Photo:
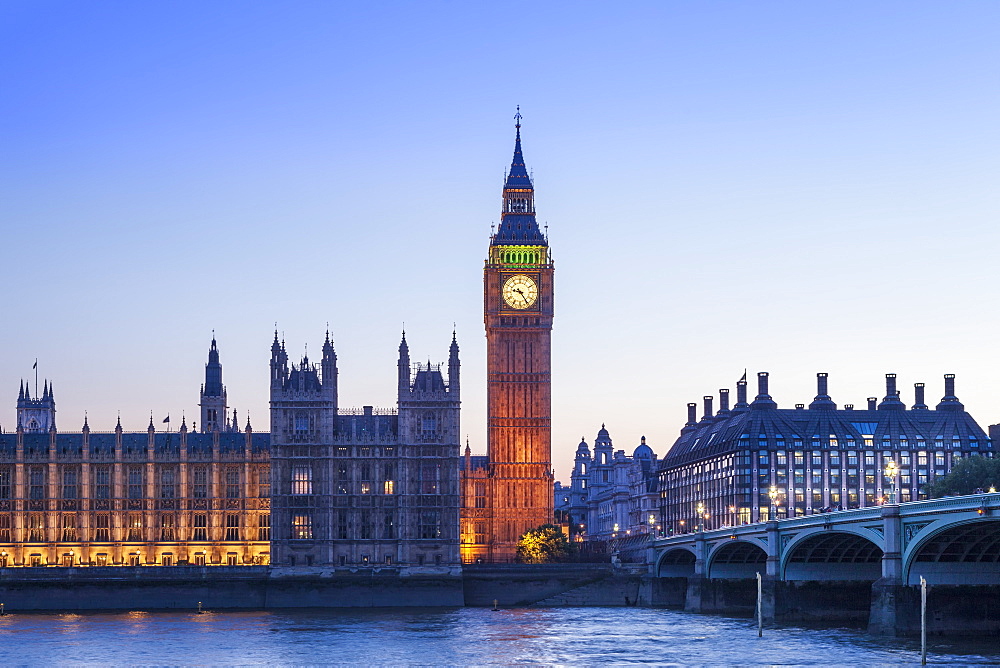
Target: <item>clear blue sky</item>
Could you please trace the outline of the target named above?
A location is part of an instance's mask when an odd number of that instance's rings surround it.
[[[606,422],[617,447],[632,450],[641,435],[662,455],[683,423],[686,403],[734,384],[744,371],[770,370],[772,395],[783,407],[812,400],[816,371],[828,372],[834,401],[862,405],[866,396],[884,394],[883,374],[895,371],[908,404],[914,382],[923,381],[936,402],[944,373],[958,373],[958,394],[982,425],[999,421],[996,300],[1000,161],[1000,2],[654,2],[650,3],[8,2],[0,4],[0,274],[3,320],[0,338],[0,426],[13,429],[17,386],[38,357],[41,376],[55,380],[60,429],[79,429],[86,409],[94,429],[112,429],[119,409],[126,429],[145,429],[150,414],[197,417],[198,391],[212,329],[217,332],[231,404],[267,429],[267,359],[275,320],[295,357],[307,342],[317,353],[328,321],[339,354],[342,405],[393,405],[398,334],[404,320],[413,356],[443,362],[455,322],[463,360],[463,426],[476,452],[485,450],[482,265],[512,149],[514,106],[522,106],[525,157],[535,177],[539,218],[548,224],[557,270],[553,366],[554,465],[565,480],[575,444]]]

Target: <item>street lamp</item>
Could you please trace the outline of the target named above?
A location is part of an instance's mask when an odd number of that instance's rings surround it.
[[[899,472],[899,468],[895,461],[896,460],[891,460],[886,464],[885,471],[885,476],[889,479],[891,487],[890,498],[890,503],[896,504],[896,480]]]
[[[779,493],[778,489],[775,485],[771,485],[768,492],[768,495],[771,502],[771,519],[777,520],[777,501]]]
[[[702,521],[704,513],[705,508],[703,503],[699,501],[696,505],[696,511],[698,518],[698,530],[701,531],[704,529]]]

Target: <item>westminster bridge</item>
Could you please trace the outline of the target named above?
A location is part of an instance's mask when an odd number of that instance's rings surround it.
[[[919,584],[922,576],[931,587],[928,607],[931,626],[943,631],[967,630],[1000,630],[1000,493],[986,493],[803,516],[749,525],[718,528],[656,539],[651,543],[647,558],[653,578],[653,602],[700,612],[751,612],[756,604],[756,573],[762,574],[764,620],[868,620],[870,631],[881,634],[909,633],[919,624]]]

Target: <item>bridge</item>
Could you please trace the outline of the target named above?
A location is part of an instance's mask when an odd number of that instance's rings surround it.
[[[756,598],[756,573],[765,579],[765,619],[858,618],[867,613],[870,631],[881,634],[912,632],[914,603],[919,600],[919,583],[922,576],[931,585],[939,607],[933,616],[943,631],[967,622],[986,629],[1000,629],[1000,493],[987,493],[819,514],[761,523],[699,531],[653,540],[647,558],[655,582],[653,599],[668,604],[680,604],[680,579],[686,579],[682,605],[691,611],[746,612]]]

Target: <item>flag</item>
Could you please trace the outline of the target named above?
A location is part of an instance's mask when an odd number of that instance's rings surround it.
[[[740,380],[744,382],[747,380],[747,370],[745,369],[744,373],[741,379]]]
[[[33,369],[37,369],[37,358],[35,362],[33,365]]]
[[[170,418],[169,413],[166,418],[161,422],[165,423],[169,423],[170,422]]]

